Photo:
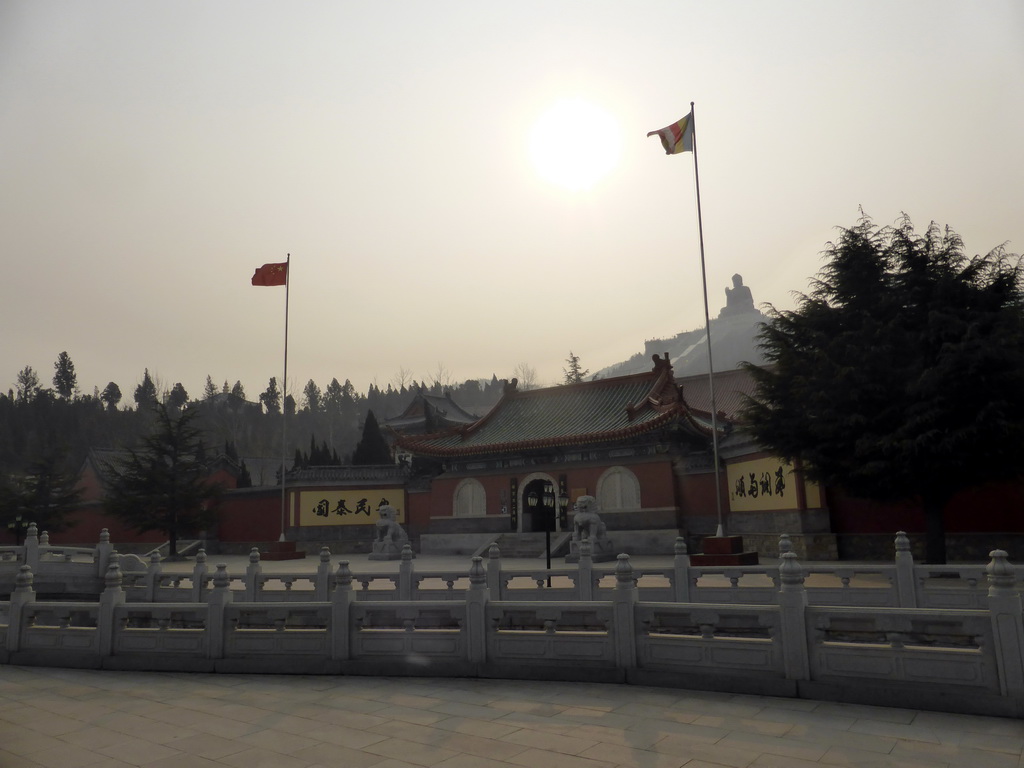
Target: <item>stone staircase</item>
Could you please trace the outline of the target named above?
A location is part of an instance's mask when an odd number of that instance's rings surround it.
[[[541,532],[533,532],[531,533],[504,533],[499,536],[496,541],[502,557],[519,558],[545,557],[545,534]],[[551,533],[551,550],[552,556],[563,556],[568,550],[569,541],[571,537],[571,533]]]

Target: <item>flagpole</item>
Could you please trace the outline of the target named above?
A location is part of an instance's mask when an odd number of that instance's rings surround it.
[[[279,541],[284,542],[285,538],[287,502],[286,489],[287,432],[287,381],[288,359],[288,331],[290,280],[290,254],[287,253],[285,278],[286,292],[284,353],[284,376],[282,384],[282,451],[281,456],[282,460],[281,469],[281,531]]]
[[[707,354],[709,370],[709,384],[711,404],[711,411],[716,500],[717,522],[716,537],[723,537],[724,531],[721,497],[721,489],[718,444],[717,410],[714,386],[714,376],[706,273],[700,196],[697,145],[697,132],[695,126],[694,102],[691,102],[691,119],[693,123],[692,141],[694,162],[700,255],[707,347]]]

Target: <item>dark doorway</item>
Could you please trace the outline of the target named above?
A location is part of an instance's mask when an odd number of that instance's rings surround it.
[[[536,479],[527,484],[524,488],[523,499],[523,510],[525,514],[523,525],[523,532],[548,532],[556,530],[556,499],[553,484],[549,481],[542,479]]]

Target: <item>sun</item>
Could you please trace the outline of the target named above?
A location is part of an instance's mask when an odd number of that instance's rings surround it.
[[[551,184],[573,191],[588,190],[614,169],[620,160],[622,145],[620,125],[612,114],[596,104],[581,98],[558,100],[536,120],[531,130],[529,140],[529,152],[532,163],[539,176]]]

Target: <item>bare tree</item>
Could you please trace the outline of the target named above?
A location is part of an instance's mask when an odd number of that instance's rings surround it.
[[[522,391],[538,388],[537,377],[536,370],[526,362],[519,362],[513,370],[513,375],[517,380],[517,388]]]
[[[438,362],[437,367],[433,375],[433,383],[440,386],[442,390],[451,388],[453,381],[452,375],[449,369],[445,366],[443,362]]]
[[[392,384],[396,390],[401,390],[408,387],[414,379],[412,371],[401,366],[396,373],[391,379]]]

